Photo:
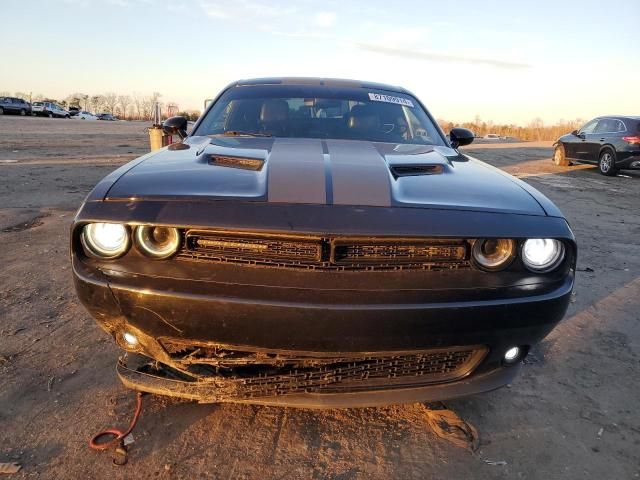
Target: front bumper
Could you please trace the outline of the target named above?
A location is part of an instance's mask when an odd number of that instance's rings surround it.
[[[524,347],[525,352],[547,335],[563,316],[569,303],[574,280],[573,269],[563,278],[538,295],[520,296],[511,291],[502,298],[466,300],[401,303],[330,303],[291,294],[288,301],[281,298],[238,298],[215,290],[213,282],[179,282],[167,284],[166,278],[159,284],[152,278],[108,275],[89,267],[76,257],[73,261],[75,283],[80,299],[97,320],[124,347],[121,334],[131,331],[139,338],[139,352],[168,367],[156,372],[123,362],[118,365],[118,374],[125,385],[134,389],[206,402],[235,402],[306,407],[350,407],[437,400],[473,394],[498,388],[511,381],[518,371],[518,366],[504,366],[503,353],[512,346]],[[187,370],[166,346],[166,341],[175,342],[209,344],[229,350],[245,349],[266,354],[298,351],[308,356],[341,357],[346,354],[375,355],[384,352],[421,352],[452,347],[481,346],[485,352],[480,362],[470,370],[441,382],[408,385],[395,382],[370,388],[344,389],[337,393],[280,390],[277,395],[243,397],[224,392],[224,378]]]
[[[308,408],[335,408],[372,407],[393,404],[438,401],[466,396],[494,390],[511,382],[517,375],[520,369],[520,364],[500,367],[488,372],[471,376],[454,382],[415,387],[333,393],[301,393],[244,399],[221,396],[214,382],[181,380],[143,371],[145,359],[135,355],[133,358],[121,358],[117,365],[117,374],[126,387],[139,391],[197,401],[201,403],[216,403],[222,401],[277,406]]]

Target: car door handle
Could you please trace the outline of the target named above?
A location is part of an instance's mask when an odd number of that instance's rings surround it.
[[[604,136],[603,138],[600,138],[601,143],[602,142],[605,141],[605,140]]]

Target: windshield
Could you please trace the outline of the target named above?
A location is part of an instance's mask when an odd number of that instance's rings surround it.
[[[342,139],[433,145],[445,145],[444,140],[429,116],[415,99],[407,94],[363,88],[335,88],[316,86],[279,85],[235,87],[228,90],[219,98],[197,128],[193,135],[272,136],[276,137]]]

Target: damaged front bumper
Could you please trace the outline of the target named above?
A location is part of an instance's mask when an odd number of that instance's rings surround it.
[[[106,265],[96,268],[73,255],[73,274],[79,298],[99,323],[129,354],[118,363],[118,374],[125,386],[133,389],[208,403],[227,402],[318,408],[369,406],[448,399],[493,390],[513,381],[520,364],[505,364],[505,352],[516,345],[523,353],[546,336],[561,319],[569,304],[574,278],[573,268],[545,283],[526,282],[509,286],[487,285],[483,288],[463,288],[452,279],[456,272],[425,272],[423,278],[435,285],[428,290],[414,291],[353,285],[349,289],[301,288],[296,285],[258,288],[259,277],[228,285],[229,274],[223,279],[190,280],[182,270],[193,267],[187,262],[172,265],[171,277],[160,277],[149,271],[134,275]],[[125,332],[136,337],[136,346],[124,344]],[[258,268],[252,275],[258,277],[261,272]]]
[[[494,390],[508,384],[517,376],[521,365],[503,366],[490,371],[449,382],[418,386],[403,385],[399,384],[382,389],[370,390],[352,390],[317,393],[308,391],[257,397],[238,395],[238,386],[234,381],[216,377],[205,379],[189,380],[167,366],[151,362],[146,357],[135,354],[127,354],[119,359],[117,366],[117,374],[126,387],[139,391],[197,401],[201,403],[228,402],[306,408],[335,408],[368,407],[396,404],[445,400]]]

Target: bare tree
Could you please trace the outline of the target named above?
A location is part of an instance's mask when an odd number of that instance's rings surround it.
[[[17,91],[19,92],[15,92],[14,96],[18,98],[20,98],[26,101],[29,101],[30,97],[30,95],[29,93],[21,92]]]
[[[72,93],[71,95],[67,96],[65,100],[66,100],[69,105],[72,106],[82,107],[82,103],[84,99],[89,97],[88,96],[82,93]],[[86,105],[85,103],[84,108],[86,111]]]
[[[91,96],[90,103],[95,114],[99,113],[99,109],[103,104],[103,100],[102,96],[98,95]]]
[[[121,115],[123,118],[126,117],[128,107],[131,105],[132,101],[131,97],[128,95],[121,95],[119,96],[118,97],[118,102],[120,106],[122,111]]]
[[[135,107],[136,111],[136,117],[138,120],[142,119],[143,108],[144,100],[140,93],[134,93],[133,96],[133,103]]]
[[[156,102],[158,102],[161,95],[159,92],[153,92],[153,94],[144,98],[143,101],[143,119],[148,120],[152,118],[153,112],[154,107]]]
[[[116,93],[112,92],[108,92],[103,95],[103,102],[106,109],[113,115],[115,112],[115,108],[118,102],[118,97]]]

